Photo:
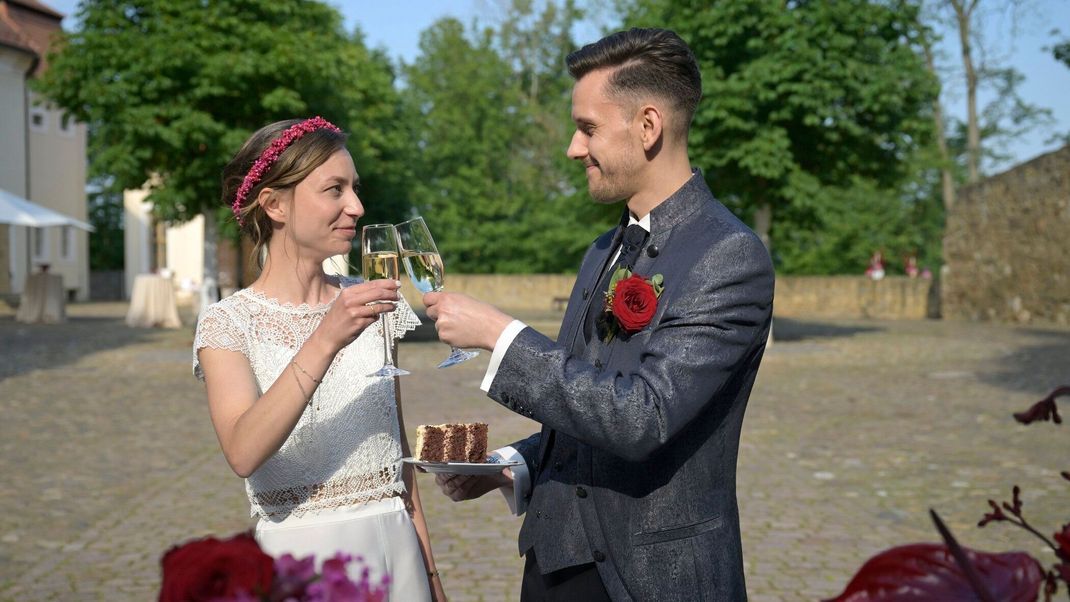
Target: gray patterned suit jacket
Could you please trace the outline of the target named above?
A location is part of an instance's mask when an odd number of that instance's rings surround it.
[[[586,344],[582,328],[590,303],[601,303],[601,292],[593,290],[617,245],[616,228],[595,241],[582,262],[557,343],[527,327],[516,338],[504,356],[488,395],[499,403],[544,425],[541,432],[514,445],[527,462],[534,483],[520,538],[520,553],[534,549],[543,573],[593,560],[610,595],[616,600],[746,600],[735,484],[738,443],[745,408],[765,347],[771,320],[774,278],[770,257],[758,237],[715,199],[697,170],[683,187],[651,212],[651,234],[646,246],[657,246],[659,253],[642,253],[633,271],[644,276],[663,274],[665,287],[652,322],[640,332],[603,343],[599,332]]]

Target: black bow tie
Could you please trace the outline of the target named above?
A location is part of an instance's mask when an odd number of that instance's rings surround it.
[[[644,243],[648,235],[647,231],[637,224],[630,224],[625,230],[622,239],[619,258],[615,264],[618,267],[626,267],[630,270],[632,270]]]

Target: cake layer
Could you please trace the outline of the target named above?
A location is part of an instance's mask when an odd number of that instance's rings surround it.
[[[481,463],[485,461],[487,450],[488,425],[484,423],[451,423],[438,425],[418,425],[415,452],[416,459],[429,462],[460,462]]]

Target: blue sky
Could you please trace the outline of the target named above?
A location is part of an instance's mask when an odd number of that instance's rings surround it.
[[[1052,128],[1032,133],[1012,146],[1015,162],[1027,160],[1059,145],[1043,143],[1055,132],[1070,133],[1070,69],[1054,60],[1050,52],[1042,49],[1053,44],[1052,29],[1062,25],[1062,38],[1070,37],[1070,3],[1066,0],[1036,0],[1027,4],[1017,23],[1017,35],[1012,35],[1013,21],[1005,13],[984,14],[985,37],[1003,62],[1015,67],[1026,76],[1020,92],[1027,102],[1049,108],[1053,111],[1056,122]],[[326,0],[342,11],[348,30],[359,25],[370,46],[385,48],[392,57],[410,62],[417,56],[420,33],[442,16],[455,16],[467,25],[474,17],[486,22],[494,22],[509,4],[508,0]],[[965,92],[950,88],[942,100],[948,113],[962,118],[965,114]],[[940,62],[954,73],[962,73],[953,32],[948,32],[946,47]],[[77,0],[43,0],[61,13],[72,14],[76,8]],[[576,30],[577,42],[590,42],[599,35],[594,25]],[[67,19],[64,24],[69,27],[71,19]]]

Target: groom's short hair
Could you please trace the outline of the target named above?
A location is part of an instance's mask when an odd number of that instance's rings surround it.
[[[605,68],[615,68],[608,81],[607,95],[626,102],[639,103],[651,95],[667,100],[678,115],[678,132],[684,139],[701,96],[701,74],[694,55],[685,42],[673,31],[653,28],[634,28],[627,31],[616,32],[569,54],[566,61],[570,75],[577,81],[592,71]]]

